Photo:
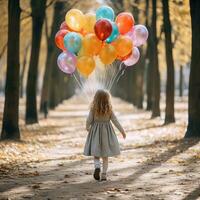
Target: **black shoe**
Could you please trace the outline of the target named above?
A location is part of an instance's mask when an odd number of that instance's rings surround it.
[[[95,170],[93,176],[95,180],[100,180],[100,168],[95,168]]]

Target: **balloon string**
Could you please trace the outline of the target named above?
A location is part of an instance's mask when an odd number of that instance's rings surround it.
[[[119,69],[118,68],[117,70],[115,65],[114,67],[112,63],[112,67],[110,71],[110,76],[111,78],[109,82],[109,90],[110,90],[112,83],[113,80],[115,76]]]
[[[78,85],[80,88],[85,94],[88,101],[89,103],[90,101],[87,94],[84,89],[82,85],[78,79],[77,78],[74,72],[73,75],[73,76],[76,81],[78,84]]]
[[[111,77],[109,81],[108,82],[108,89],[110,92],[111,86],[113,83],[113,79],[114,81],[116,74],[117,76],[118,71],[114,76],[111,69],[111,71],[110,75],[111,73],[110,77]],[[118,68],[118,70],[119,70],[119,69]]]
[[[116,74],[115,75],[114,77],[113,75],[109,88],[110,91],[112,87],[115,81],[115,80],[120,72],[122,63],[120,63],[120,65]]]
[[[76,81],[78,84],[78,86],[81,87],[79,88],[83,90],[83,87],[80,82],[77,78],[74,72],[73,75],[73,76]]]
[[[118,70],[115,76],[113,77],[115,78],[112,78],[110,86],[109,85],[109,90],[111,90],[114,83],[116,79],[120,73],[120,72],[124,71],[124,68],[122,68],[122,64],[124,63],[121,62]],[[121,76],[117,79],[117,83],[118,81]]]
[[[109,89],[110,81],[111,81],[110,76],[111,73],[110,73],[112,69],[113,65],[112,64],[107,66],[106,67],[105,75],[106,79],[105,77],[106,81],[105,88],[108,89]]]
[[[124,67],[121,71],[121,73],[116,82],[116,84],[123,75],[124,75],[125,69]]]
[[[118,68],[117,71],[115,66],[111,68],[113,69],[110,71],[110,75],[111,79],[109,82],[109,91],[111,89],[112,85],[114,82],[113,82],[115,78],[115,75],[116,77],[119,70]]]

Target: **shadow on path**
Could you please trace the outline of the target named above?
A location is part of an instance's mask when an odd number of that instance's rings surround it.
[[[181,200],[195,200],[199,198],[200,198],[200,185],[190,193],[184,198]]]
[[[177,143],[175,147],[170,148],[166,151],[158,155],[152,156],[152,159],[145,162],[137,167],[136,171],[130,175],[126,177],[121,178],[115,181],[109,181],[102,185],[97,182],[92,181],[90,180],[86,182],[78,183],[75,182],[71,183],[70,182],[64,185],[60,185],[52,187],[48,193],[50,194],[60,190],[62,191],[62,190],[66,191],[70,190],[71,194],[77,194],[79,190],[80,189],[85,191],[85,192],[89,191],[91,193],[95,193],[100,191],[104,191],[110,187],[115,187],[116,185],[124,187],[124,186],[134,182],[136,180],[141,176],[149,172],[153,169],[159,167],[165,162],[174,156],[178,155],[178,154],[182,153],[199,142],[199,140],[193,140],[189,139],[191,140],[181,140],[177,141]],[[129,167],[117,170],[112,170],[112,174],[114,172],[118,172],[126,170],[133,170],[135,166],[131,166]],[[44,195],[43,192],[45,191],[39,191],[39,194]],[[75,180],[79,179],[78,175],[77,177],[74,177]],[[155,162],[154,160],[159,160],[159,162]],[[51,173],[56,173],[56,171],[54,172],[48,172]],[[195,195],[198,192],[194,192]]]

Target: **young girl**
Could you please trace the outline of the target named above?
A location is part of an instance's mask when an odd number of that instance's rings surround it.
[[[94,165],[95,169],[93,175],[95,180],[100,180],[100,170],[101,172],[100,157],[101,157],[103,161],[103,169],[101,175],[101,180],[104,181],[106,180],[106,174],[108,166],[108,157],[116,156],[120,154],[119,143],[113,128],[110,121],[116,126],[121,133],[124,139],[127,137],[123,129],[112,110],[112,107],[110,101],[110,97],[108,93],[102,90],[98,90],[95,95],[90,110],[89,115],[86,122],[86,128],[89,133],[86,142],[84,150],[84,155],[89,156],[94,156]]]

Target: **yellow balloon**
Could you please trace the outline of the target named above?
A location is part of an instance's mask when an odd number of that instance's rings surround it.
[[[94,33],[94,28],[96,21],[96,15],[92,13],[88,13],[86,14],[85,15],[85,26],[84,24],[83,28],[87,33]]]
[[[99,56],[102,62],[102,63],[106,64],[110,64],[116,59],[117,55],[117,53],[115,47],[109,44],[105,44],[102,48],[100,52]]]
[[[68,11],[65,17],[66,24],[70,27],[69,28],[75,31],[82,31],[80,30],[84,27],[82,26],[85,26],[85,17],[84,15],[80,10],[76,9],[72,9]]]
[[[83,55],[87,55],[91,56],[99,54],[100,51],[102,47],[102,41],[97,38],[95,34],[91,33],[89,34],[88,34],[83,38],[82,43],[83,51]]]
[[[117,52],[117,55],[121,57],[123,57],[127,55],[132,51],[133,45],[132,41],[128,37],[120,35],[113,43],[112,41],[112,44],[115,48]]]
[[[80,57],[86,55],[84,51],[83,46],[82,46],[78,53],[78,57]]]
[[[91,74],[95,67],[95,62],[93,58],[94,57],[88,56],[80,56],[82,57],[78,57],[77,62],[77,68],[80,73],[84,76],[88,77],[89,74]]]

